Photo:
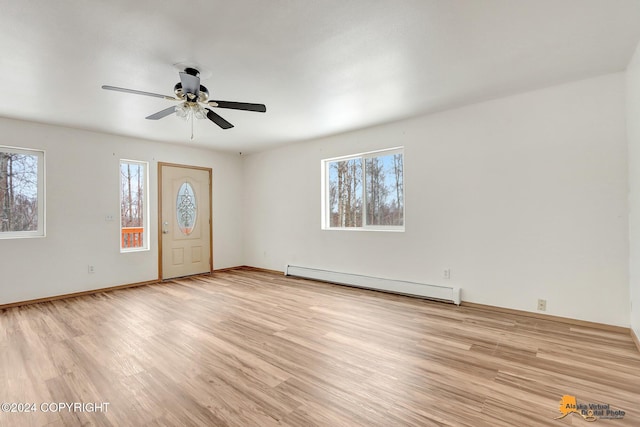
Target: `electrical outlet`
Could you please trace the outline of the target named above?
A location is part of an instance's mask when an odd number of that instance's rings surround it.
[[[114,219],[113,215],[106,215],[105,217],[105,221],[110,222],[114,220]]]
[[[451,269],[444,269],[443,272],[443,278],[446,279],[450,279],[451,277]]]
[[[537,308],[538,311],[546,311],[546,300],[542,299],[538,299],[538,303]]]
[[[95,273],[95,266],[91,265],[88,265],[88,273],[91,274]]]

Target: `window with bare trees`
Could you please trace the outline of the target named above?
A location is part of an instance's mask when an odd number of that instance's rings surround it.
[[[144,162],[128,160],[120,160],[120,221],[121,225],[120,242],[122,252],[145,250],[149,249],[147,198],[147,173],[148,163]]]
[[[40,237],[45,235],[44,212],[44,152],[42,151],[0,146],[0,238]]]
[[[323,160],[323,229],[345,229],[404,230],[404,181],[403,148],[392,149]]]

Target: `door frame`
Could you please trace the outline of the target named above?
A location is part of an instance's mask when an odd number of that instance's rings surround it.
[[[213,235],[212,212],[212,200],[213,196],[212,177],[212,168],[203,167],[164,162],[158,162],[158,208],[157,212],[158,218],[158,277],[160,281],[164,280],[163,275],[163,251],[162,212],[163,202],[162,197],[163,183],[162,168],[165,166],[188,169],[205,171],[208,172],[209,178],[208,182],[209,194],[209,273],[213,273]]]

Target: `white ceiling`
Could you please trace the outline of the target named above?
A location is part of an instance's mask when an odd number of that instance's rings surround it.
[[[275,145],[347,131],[469,103],[625,69],[640,36],[640,0],[292,0],[177,1],[141,0],[88,1],[84,0],[3,0],[0,15],[0,116],[63,125],[154,140],[183,143],[231,151],[258,151]],[[170,95],[179,79],[175,63],[197,64],[204,70],[202,82],[216,99],[267,104],[267,114],[219,109],[215,110],[237,127],[224,131],[206,119],[196,122],[196,140],[190,141],[188,124],[173,115],[154,122],[143,118],[171,105],[171,101],[102,90],[104,84]]]

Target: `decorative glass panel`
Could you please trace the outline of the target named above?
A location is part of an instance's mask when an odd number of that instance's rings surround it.
[[[185,235],[190,235],[194,228],[196,222],[197,212],[197,204],[194,190],[190,183],[186,182],[179,187],[176,203],[176,214],[179,230]]]

